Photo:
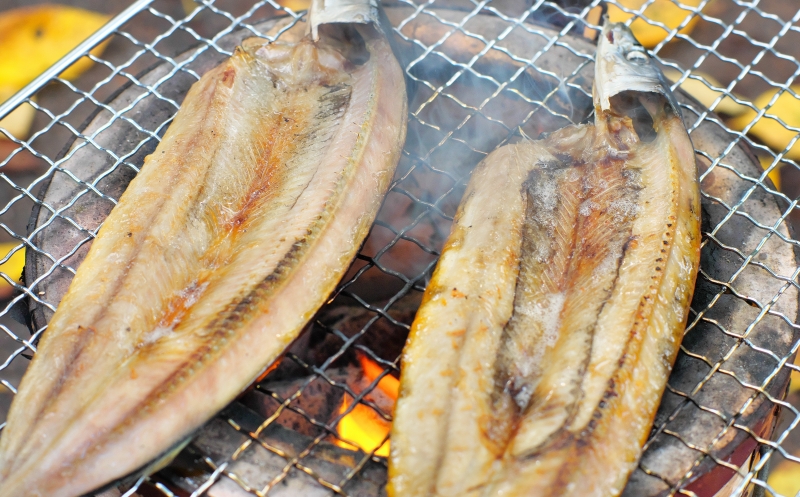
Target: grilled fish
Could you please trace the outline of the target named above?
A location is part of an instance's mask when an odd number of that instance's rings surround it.
[[[693,148],[672,95],[649,58],[625,25],[606,24],[598,44],[594,84],[595,123],[564,128],[539,141],[526,140],[494,150],[474,171],[435,271],[414,321],[402,359],[400,394],[395,410],[391,439],[389,495],[397,496],[618,496],[640,455],[681,341],[699,263],[700,231],[699,189]]]
[[[290,44],[249,39],[228,60],[202,77],[191,89],[163,139],[106,220],[45,333],[14,400],[0,444],[0,496],[68,496],[81,495],[138,470],[185,439],[234,398],[281,354],[334,289],[366,236],[392,178],[405,139],[406,99],[404,76],[385,38],[372,26],[321,26],[318,43],[309,37]]]

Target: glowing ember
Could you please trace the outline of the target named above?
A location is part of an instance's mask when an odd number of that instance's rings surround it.
[[[385,369],[362,353],[356,353],[366,379],[370,384],[383,373]],[[392,376],[387,374],[379,382],[377,387],[390,398],[394,401],[398,399],[399,384],[399,380]]]
[[[283,358],[279,358],[270,365],[255,381],[255,383],[261,382],[263,380],[275,369],[277,368],[280,363],[282,359]]]
[[[377,456],[388,457],[390,444],[387,438],[391,428],[391,423],[383,418],[371,407],[361,404],[356,404],[349,413],[342,418],[337,425],[337,432],[343,440],[334,440],[335,445],[351,450],[359,448],[366,452],[373,452]],[[398,395],[399,381],[391,375],[386,375],[377,383],[377,389],[368,395],[376,394],[385,397],[383,404],[389,403],[390,411]],[[357,356],[363,372],[363,388],[372,383],[384,372],[383,367],[371,360],[365,355],[359,353]],[[353,399],[346,393],[338,412],[341,416],[353,403]]]
[[[386,438],[391,428],[391,423],[383,419],[371,408],[362,404],[356,404],[351,412],[342,418],[337,425],[337,431],[340,437],[354,443],[352,444],[337,439],[333,442],[338,446],[352,450],[359,448],[366,452],[373,452],[376,456],[389,457],[389,442]],[[344,413],[352,402],[345,393],[342,405],[339,410],[339,414]]]

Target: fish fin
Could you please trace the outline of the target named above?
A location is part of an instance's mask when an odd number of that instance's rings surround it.
[[[109,483],[81,497],[105,497],[106,493],[119,487],[125,487],[130,486],[137,482],[141,478],[149,476],[168,466],[177,456],[194,438],[194,432],[191,436],[187,437],[163,453],[155,459],[143,467],[122,478]]]

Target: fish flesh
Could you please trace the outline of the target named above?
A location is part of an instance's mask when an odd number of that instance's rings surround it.
[[[365,238],[392,179],[405,140],[407,107],[404,75],[382,33],[373,25],[320,26],[318,42],[309,36],[291,44],[250,38],[226,61],[195,82],[161,142],[107,218],[48,327],[13,402],[0,445],[0,496],[80,496],[139,470],[186,439],[247,387],[284,351],[335,288]]]
[[[48,327],[13,402],[0,444],[0,496],[73,496],[86,493],[137,470],[184,439],[227,404],[274,361],[328,297],[348,267],[367,234],[391,180],[406,136],[406,97],[403,74],[385,38],[373,26],[345,26],[322,30],[319,43],[307,38],[293,44],[247,39],[231,58],[202,77],[190,90],[168,131],[105,222]]]
[[[693,148],[673,96],[647,55],[624,24],[606,24],[600,36],[596,57],[594,90],[595,123],[565,127],[538,141],[525,140],[496,149],[473,172],[437,266],[414,321],[402,359],[400,392],[392,427],[388,492],[395,496],[609,496],[621,493],[640,456],[683,334],[699,264],[700,234],[699,186]]]
[[[700,231],[699,189],[693,148],[677,107],[658,71],[624,25],[606,24],[599,39],[595,68],[595,124],[566,127],[541,140],[507,145],[490,154],[473,173],[439,261],[415,318],[402,360],[400,394],[395,409],[391,439],[389,495],[398,496],[618,496],[636,464],[680,344],[699,263]]]

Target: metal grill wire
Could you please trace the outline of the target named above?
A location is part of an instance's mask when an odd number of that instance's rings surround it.
[[[17,148],[0,162],[0,179],[4,193],[0,198],[0,230],[18,243],[7,253],[0,254],[0,265],[20,250],[35,251],[52,260],[52,270],[25,286],[4,272],[0,276],[15,288],[15,295],[0,308],[0,329],[5,337],[0,359],[0,382],[5,388],[5,410],[43,328],[31,335],[11,319],[15,307],[30,298],[54,311],[54,307],[37,287],[59,267],[75,272],[63,263],[68,257],[55,258],[32,242],[33,236],[49,227],[57,219],[65,220],[84,232],[86,238],[74,247],[70,255],[96,235],[65,214],[66,207],[57,209],[38,200],[36,193],[46,180],[60,170],[83,188],[70,204],[88,194],[116,202],[98,188],[99,180],[118,168],[138,168],[127,160],[151,137],[157,138],[170,123],[168,119],[157,129],[146,129],[125,115],[131,106],[117,111],[103,104],[111,92],[127,81],[143,89],[140,99],[153,94],[178,109],[177,102],[159,95],[159,85],[178,72],[192,72],[186,66],[207,49],[227,53],[216,42],[226,34],[244,28],[260,34],[253,25],[266,14],[290,15],[294,26],[303,16],[271,0],[232,7],[222,1],[200,0],[197,9],[181,18],[163,3],[140,0],[116,19],[118,26],[89,40],[89,46],[107,37],[127,46],[125,58],[108,60],[85,53],[67,57],[65,65],[87,56],[106,72],[96,82],[82,86],[49,74],[0,107],[0,118],[21,104],[37,109],[36,129],[24,140],[5,133]],[[716,115],[687,108],[697,120],[690,133],[705,121],[714,122],[767,158],[765,172],[756,178],[735,173],[753,186],[735,204],[726,206],[729,212],[722,222],[704,233],[704,244],[717,244],[741,257],[743,265],[758,264],[754,253],[743,253],[736,247],[723,246],[714,235],[733,216],[749,216],[741,207],[756,188],[764,189],[778,201],[783,213],[768,226],[749,217],[751,222],[766,233],[759,248],[771,237],[779,237],[795,248],[798,243],[777,230],[793,213],[798,202],[766,183],[768,174],[779,168],[799,168],[785,156],[800,136],[796,134],[786,149],[775,152],[746,134],[783,92],[800,99],[790,85],[800,73],[800,61],[775,47],[782,38],[799,31],[800,12],[786,20],[763,9],[759,1],[723,0],[739,13],[731,22],[705,12],[710,0],[704,0],[696,7],[681,7],[719,28],[721,34],[710,44],[702,43],[689,34],[678,32],[689,23],[689,16],[675,30],[643,14],[655,0],[649,0],[638,9],[619,8],[669,32],[665,40],[651,50],[658,58],[673,39],[689,45],[697,55],[692,66],[662,60],[664,65],[681,71],[679,84],[690,78],[719,93],[710,110],[729,97],[759,113],[743,131],[730,130]],[[422,54],[406,66],[407,78],[430,89],[433,96],[420,107],[410,109],[412,125],[442,132],[424,118],[426,108],[445,98],[462,109],[467,116],[504,126],[510,135],[515,130],[484,112],[491,99],[513,89],[509,82],[479,73],[474,67],[475,60],[492,50],[501,50],[508,56],[571,88],[578,89],[571,75],[565,78],[537,65],[536,59],[522,58],[467,27],[471,18],[488,13],[546,39],[548,46],[574,50],[561,39],[569,33],[599,27],[587,20],[590,10],[602,3],[598,0],[581,9],[568,11],[554,2],[535,0],[521,8],[506,8],[507,3],[470,0],[460,22],[442,19],[433,9],[446,5],[441,1],[402,0],[398,3],[414,10],[396,29],[398,36],[417,46]],[[333,328],[327,331],[341,340],[340,350],[319,365],[308,364],[293,354],[288,357],[307,369],[310,383],[315,377],[343,390],[390,421],[392,414],[363,399],[365,394],[379,383],[377,378],[365,392],[355,392],[328,374],[328,367],[349,348],[358,348],[385,368],[384,375],[398,371],[399,363],[385,360],[356,341],[381,319],[409,328],[389,314],[394,304],[407,294],[422,292],[440,247],[414,237],[414,228],[435,218],[451,220],[452,209],[442,207],[457,200],[459,178],[428,160],[436,149],[453,140],[481,155],[491,151],[473,148],[454,130],[445,131],[440,142],[424,153],[406,150],[404,160],[409,166],[397,177],[390,194],[403,196],[413,201],[418,213],[410,223],[398,227],[381,221],[375,227],[389,232],[388,243],[374,254],[359,254],[359,267],[339,289],[367,309],[371,317],[355,336],[348,336]],[[797,436],[800,413],[790,402],[771,396],[764,387],[782,369],[800,370],[792,361],[800,340],[794,342],[789,354],[778,356],[771,350],[759,348],[778,364],[763,385],[747,385],[724,366],[730,350],[717,361],[701,357],[711,368],[703,383],[714,374],[730,375],[757,395],[766,395],[773,404],[781,406],[783,423],[770,440],[751,433],[760,447],[760,455],[751,466],[740,467],[724,460],[714,460],[741,475],[736,492],[749,491],[780,495],[768,485],[761,469],[779,457],[783,464],[800,465],[800,455],[785,448],[789,439]],[[211,475],[198,484],[191,495],[204,495],[217,480],[228,478],[253,495],[266,495],[293,471],[304,471],[332,493],[347,494],[346,484],[370,461],[386,463],[368,452],[338,481],[328,481],[304,464],[304,460],[327,436],[336,436],[335,421],[327,424],[311,419],[326,431],[297,455],[289,455],[259,439],[259,430],[248,432],[232,421],[229,426],[242,430],[247,439],[232,458],[257,445],[285,458],[285,467],[262,488],[252,488],[245,478],[228,469],[230,463],[204,458]],[[400,30],[416,16],[430,16],[450,29],[485,44],[480,54],[468,62],[456,62],[438,49],[445,40],[429,45],[407,38]],[[77,128],[86,115],[99,108],[108,119],[106,126],[123,119],[149,138],[120,150],[101,147],[93,140],[102,130],[85,137]],[[722,330],[738,339],[734,347],[757,345],[747,342],[747,331],[766,315],[777,315],[796,330],[795,320],[774,310],[772,305],[788,289],[797,288],[798,267],[788,278],[763,267],[783,285],[772,300],[762,302],[734,291],[736,272],[729,281],[717,282],[723,290],[749,300],[761,311],[748,330]],[[374,306],[349,290],[367,270],[380,271],[400,281],[401,290],[382,306]],[[108,154],[114,164],[95,181],[88,183],[58,167],[81,147],[91,147],[96,154]],[[382,263],[383,256],[401,242],[412,242],[423,252],[434,256],[419,270],[407,275]],[[473,105],[457,99],[449,90],[467,75],[481,78],[496,88],[489,100]],[[414,67],[427,57],[438,57],[455,66],[455,76],[439,87],[415,75]],[[779,90],[764,110],[731,91],[746,77],[759,79],[762,86]],[[710,56],[736,66],[738,74],[727,86],[719,87],[696,72]],[[439,198],[426,198],[413,191],[414,174],[440,176],[452,186]],[[724,55],[716,49],[728,36],[739,36],[758,51],[749,64]],[[28,154],[43,164],[41,174],[17,183],[6,173],[15,157]],[[35,203],[50,214],[49,220],[30,234],[10,220],[14,213],[27,213]],[[754,68],[767,54],[792,64],[791,76],[779,81]],[[765,42],[740,28],[746,16],[756,16],[777,26],[777,33]],[[555,37],[524,22],[546,11],[568,21]],[[66,108],[49,108],[38,96],[47,82],[73,97]],[[137,71],[156,62],[167,62],[172,68],[157,84],[146,85],[136,78]],[[175,60],[178,53],[165,50],[166,40],[179,38],[186,48],[196,45],[189,59]],[[139,480],[125,495],[134,495],[143,484],[168,496],[175,495],[163,482]],[[77,147],[58,161],[52,143],[64,144],[75,136]],[[292,396],[279,399],[282,408],[305,414],[292,403],[302,394],[303,386]],[[733,144],[719,156],[706,156],[712,170],[723,167]],[[203,15],[213,19],[211,32],[198,32],[192,24]],[[713,457],[711,447],[691,446],[697,454],[696,464]],[[670,484],[671,495],[697,495],[683,487],[690,473],[681,482]],[[693,309],[687,333],[703,319],[708,309]],[[736,429],[737,416],[726,417],[712,409],[706,410],[723,419],[726,431]],[[691,402],[702,384],[687,392],[671,386],[669,390]],[[556,90],[538,100],[523,96],[530,104],[547,106]],[[780,120],[781,125],[795,134],[800,130]],[[152,28],[144,34],[137,28],[145,24]],[[575,51],[588,65],[592,58]]]

